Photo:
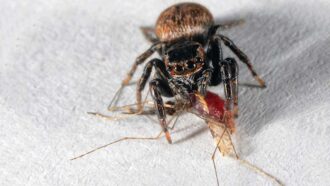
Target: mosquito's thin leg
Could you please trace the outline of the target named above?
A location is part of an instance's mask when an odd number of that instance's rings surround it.
[[[272,180],[276,183],[281,186],[284,186],[284,184],[278,179],[272,175],[266,172],[260,168],[252,164],[246,160],[238,158],[239,162],[258,173],[261,175],[262,175]]]
[[[149,89],[144,99],[144,101],[139,103],[139,102],[132,104],[121,106],[115,106],[110,108],[109,111],[121,111],[125,110],[127,113],[128,114],[142,113],[143,111],[143,109],[139,110],[141,111],[133,111],[134,109],[130,106],[133,106],[141,104],[141,107],[144,108],[144,107],[147,103],[149,105],[153,105],[155,104],[151,101],[147,101],[147,99],[150,93],[150,89]]]
[[[118,99],[124,87],[124,85],[121,85],[119,89],[118,89],[110,102],[108,106],[108,110],[110,110],[110,109],[115,102],[115,106],[116,104],[119,99]]]
[[[214,171],[215,169],[215,174],[217,182],[217,185],[219,186],[219,181],[216,167],[215,160],[215,155],[219,145],[225,132],[224,130],[220,137],[214,150],[211,158],[213,163]]]
[[[171,129],[169,130],[173,130],[178,120],[181,115],[181,114],[182,113],[178,114],[177,115],[172,117],[172,118],[176,118],[175,119],[172,126],[167,128]],[[168,122],[170,123],[172,119]]]
[[[269,178],[278,184],[278,185],[283,186],[285,185],[278,179],[272,175],[266,172],[260,168],[254,165],[248,161],[240,158],[237,153],[232,141],[229,131],[226,128],[225,130],[229,137],[230,142],[232,146],[233,150],[235,154],[235,158],[244,165],[253,170],[261,175],[265,176],[265,177]]]
[[[217,186],[219,186],[219,178],[218,177],[216,165],[214,159],[212,159],[213,165],[215,172],[216,179],[217,183]]]
[[[124,119],[137,115],[142,114],[143,110],[142,111],[128,114],[124,114],[113,116],[108,116],[100,113],[94,112],[87,112],[88,114],[95,115],[95,116],[111,120],[117,120]],[[142,106],[143,108],[145,104],[148,103],[147,100],[148,97],[150,92],[150,88],[149,91],[148,91],[146,96],[143,102]],[[118,110],[118,108],[121,108],[119,107],[112,107],[112,110]],[[122,108],[125,108],[126,108],[126,110],[128,105],[124,106],[120,107]],[[132,105],[134,105],[133,103]]]
[[[177,117],[174,116],[167,122],[169,126],[173,120],[174,119],[175,119],[173,124],[172,127],[169,127],[167,128],[172,130],[175,124],[176,123],[179,116],[179,114]],[[148,118],[154,122],[159,122],[157,120],[148,115],[147,116]]]
[[[160,138],[162,133],[164,132],[161,131],[157,136],[153,137],[124,137],[115,141],[109,143],[102,146],[96,148],[83,154],[82,154],[71,159],[69,160],[75,160],[83,157],[96,151],[107,147],[111,145],[122,141],[129,140],[156,140]]]
[[[231,134],[228,130],[226,126],[225,127],[224,132],[227,133],[230,143],[230,144],[232,147],[233,151],[235,155],[235,158],[238,159],[239,159],[239,157],[237,153],[234,145],[231,138]]]
[[[115,105],[116,105],[119,100],[119,99],[124,87],[128,85],[121,84],[121,85],[118,90],[117,90],[115,94],[111,100],[107,108],[108,108],[109,111],[113,111],[112,108],[117,106],[112,106]],[[128,84],[129,85],[135,84],[135,82]]]
[[[87,112],[87,114],[94,115],[94,116],[106,119],[113,121],[116,121],[129,118],[133,116],[139,115],[141,113],[127,114],[121,114],[114,116],[105,115],[100,113],[94,112]]]
[[[109,111],[113,112],[118,111],[125,111],[129,113],[132,109],[132,106],[136,106],[138,104],[136,103],[132,104],[131,104],[120,106],[114,106],[109,109]],[[153,102],[151,101],[144,101],[146,102],[142,102],[142,104],[149,105],[153,105]]]

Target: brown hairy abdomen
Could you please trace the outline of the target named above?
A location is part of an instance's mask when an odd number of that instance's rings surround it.
[[[213,17],[211,14],[206,8],[201,5],[193,3],[183,3],[176,5],[172,6],[162,12],[159,17],[156,23],[155,32],[160,41],[165,42],[171,41],[179,39],[183,37],[189,37],[201,34],[205,34],[210,26],[214,24]]]

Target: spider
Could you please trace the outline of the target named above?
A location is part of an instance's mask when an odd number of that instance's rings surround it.
[[[216,86],[223,82],[225,97],[225,119],[237,116],[238,110],[238,68],[236,60],[230,57],[224,59],[222,49],[222,43],[232,51],[248,68],[261,87],[265,87],[265,82],[258,76],[248,58],[229,38],[217,32],[220,28],[226,27],[223,25],[216,25],[212,15],[207,8],[199,4],[193,3],[181,3],[169,7],[160,14],[157,21],[154,29],[145,27],[142,30],[147,39],[152,42],[152,46],[138,57],[125,78],[122,82],[121,88],[129,84],[138,66],[148,59],[153,53],[158,52],[161,57],[152,59],[145,65],[143,73],[138,81],[136,93],[137,109],[139,112],[143,109],[141,97],[141,93],[144,89],[153,69],[155,69],[155,76],[149,83],[159,122],[168,142],[172,143],[170,135],[168,131],[166,120],[166,113],[162,96],[167,97],[173,97],[178,96],[182,99],[189,100],[192,94],[199,94],[205,97],[208,86]]]

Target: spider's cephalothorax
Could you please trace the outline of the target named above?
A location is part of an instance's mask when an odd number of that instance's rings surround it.
[[[200,43],[196,42],[189,41],[181,42],[173,45],[168,49],[167,50],[163,56],[167,71],[169,72],[171,76],[176,77],[181,77],[183,76],[188,77],[200,71],[204,67],[205,61],[205,54],[203,46]]]
[[[145,66],[144,71],[137,85],[137,101],[138,109],[142,111],[141,93],[144,88],[153,68],[155,69],[155,78],[149,82],[149,84],[157,112],[158,118],[169,143],[171,143],[171,139],[167,128],[165,111],[162,96],[169,97],[178,96],[189,101],[191,94],[196,94],[205,95],[207,91],[207,86],[214,86],[223,83],[226,100],[225,108],[226,112],[225,116],[230,117],[237,114],[238,106],[238,86],[237,82],[238,70],[235,58],[223,58],[221,43],[228,47],[242,62],[246,64],[254,77],[263,88],[265,86],[264,82],[257,74],[254,70],[247,56],[227,37],[216,32],[221,28],[226,28],[231,25],[215,25],[212,14],[206,8],[201,5],[193,3],[180,3],[172,6],[163,11],[157,20],[155,28],[144,27],[142,30],[147,39],[152,42],[152,46],[137,58],[134,64],[122,84],[124,86],[128,84],[136,70],[138,65],[142,63],[155,52],[160,53],[160,58],[151,59]]]

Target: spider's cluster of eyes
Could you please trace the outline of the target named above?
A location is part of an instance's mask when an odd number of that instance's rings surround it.
[[[169,63],[167,69],[172,72],[173,71],[177,74],[182,74],[184,72],[188,71],[192,71],[196,69],[196,67],[200,67],[203,62],[203,59],[199,57],[197,57],[189,60],[177,62],[173,62]]]

